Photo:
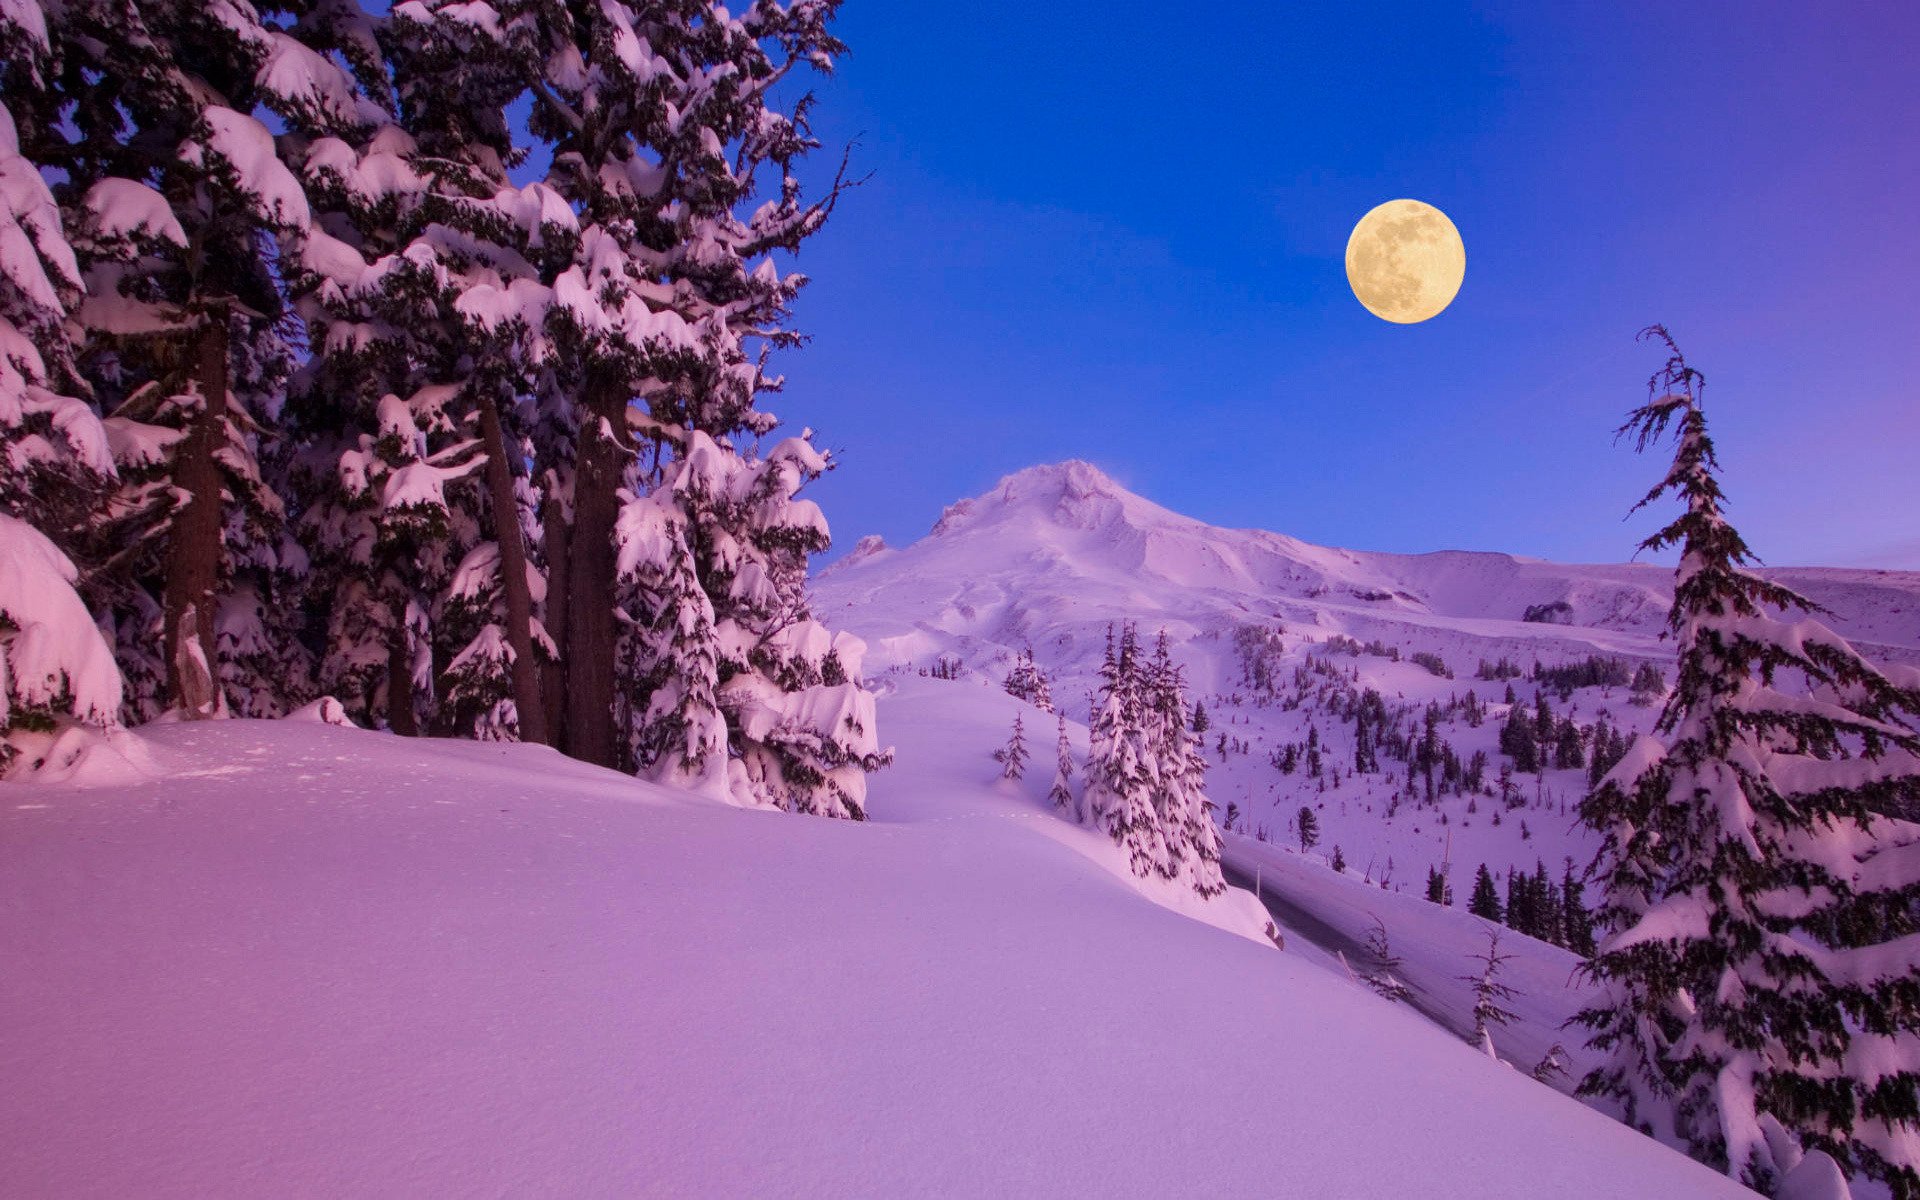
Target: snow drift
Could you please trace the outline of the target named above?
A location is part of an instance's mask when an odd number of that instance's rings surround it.
[[[0,791],[0,1004],[4,1191],[19,1195],[968,1195],[1657,1196],[1741,1194],[1723,1179],[1510,1070],[1297,956],[1185,918],[1143,898],[1090,837],[1043,811],[1038,793],[996,785],[987,756],[1014,701],[986,687],[912,680],[884,708],[901,765],[875,779],[873,823],[851,824],[721,807],[516,745],[409,741],[314,721],[186,723],[145,733],[163,777],[134,787],[11,785]]]

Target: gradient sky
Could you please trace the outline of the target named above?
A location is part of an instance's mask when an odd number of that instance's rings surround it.
[[[900,545],[924,533],[945,504],[1033,462],[1086,457],[1150,499],[1216,524],[1270,528],[1324,544],[1401,551],[1472,547],[1578,561],[1622,560],[1651,521],[1621,518],[1664,468],[1611,442],[1661,356],[1632,335],[1664,321],[1709,380],[1708,407],[1736,523],[1765,561],[1920,568],[1920,91],[1920,6],[1908,4],[1295,5],[1227,0],[1203,6],[1144,0],[1062,4],[848,0],[839,27],[853,54],[820,93],[817,129],[832,147],[858,136],[855,166],[873,173],[799,261],[815,279],[797,313],[815,343],[784,360],[790,390],[769,405],[841,452],[842,468],[815,487],[843,550],[868,532]],[[1343,277],[1344,240],[1367,208],[1403,195],[1441,206],[1462,230],[1469,258],[1464,289],[1447,313],[1418,327],[1385,324],[1360,308]]]

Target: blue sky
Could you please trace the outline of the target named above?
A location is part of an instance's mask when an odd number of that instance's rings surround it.
[[[1404,551],[1469,547],[1591,562],[1624,558],[1650,521],[1621,517],[1664,467],[1611,442],[1660,357],[1632,335],[1662,320],[1709,379],[1708,404],[1737,524],[1768,562],[1920,567],[1920,140],[1911,123],[1920,11],[1905,5],[1293,5],[1269,3],[929,4],[912,0],[848,0],[838,27],[853,53],[821,91],[817,127],[831,148],[858,136],[855,166],[873,173],[799,261],[815,279],[797,311],[814,344],[784,359],[790,390],[770,405],[841,452],[842,468],[815,487],[843,549],[866,532],[899,544],[923,534],[945,504],[1031,463],[1083,456],[1156,501],[1217,524],[1271,528],[1325,544]],[[1406,195],[1440,206],[1462,230],[1469,256],[1465,287],[1449,311],[1420,326],[1393,326],[1366,314],[1348,291],[1341,258],[1351,225],[1373,204]]]

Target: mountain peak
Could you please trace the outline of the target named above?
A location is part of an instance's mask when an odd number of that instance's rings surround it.
[[[1068,459],[1059,462],[1028,467],[1003,477],[996,486],[995,492],[1014,498],[1038,495],[1060,495],[1075,499],[1083,499],[1098,495],[1122,498],[1132,495],[1096,465],[1081,459]]]
[[[1071,458],[1060,462],[1031,466],[1002,477],[990,491],[949,505],[931,531],[936,535],[949,533],[997,515],[1019,510],[1036,510],[1049,521],[1079,528],[1094,528],[1123,514],[1158,509],[1126,489],[1095,464]]]

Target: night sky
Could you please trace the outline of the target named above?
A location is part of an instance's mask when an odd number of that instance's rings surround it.
[[[783,359],[791,388],[769,405],[841,452],[842,468],[815,487],[843,549],[868,532],[901,544],[923,534],[945,504],[1033,462],[1086,457],[1150,499],[1216,524],[1270,528],[1324,544],[1405,551],[1468,547],[1579,561],[1622,560],[1652,521],[1621,517],[1665,468],[1611,441],[1661,356],[1632,335],[1664,321],[1709,381],[1707,404],[1736,524],[1767,562],[1920,568],[1920,74],[1920,5],[1532,5],[1496,6],[977,2],[963,7],[906,0],[848,0],[839,26],[853,53],[821,91],[816,127],[832,149],[856,136],[855,167],[873,173],[799,260],[815,280],[797,311],[814,344]],[[1349,293],[1341,260],[1351,225],[1375,203],[1406,195],[1441,207],[1463,232],[1469,265],[1453,306],[1425,325],[1394,326],[1370,316]]]

